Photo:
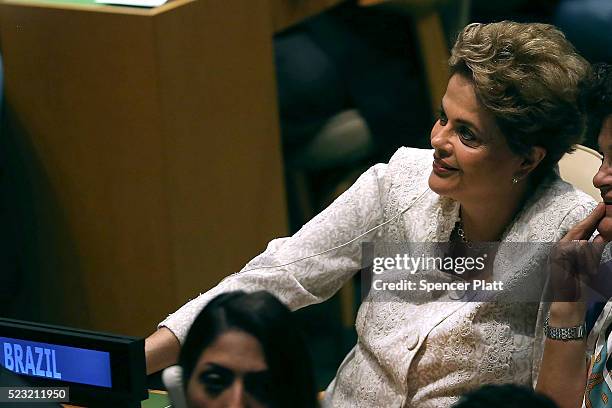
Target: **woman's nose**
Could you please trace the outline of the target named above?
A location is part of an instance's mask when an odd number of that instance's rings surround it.
[[[227,397],[227,404],[225,404],[225,407],[230,408],[246,408],[246,395],[244,385],[241,380],[235,380],[228,392]]]
[[[430,140],[431,145],[436,151],[440,157],[447,157],[451,154],[452,150],[452,146],[449,135],[448,124],[442,127],[438,121],[434,126],[431,133]]]
[[[593,184],[596,188],[601,189],[605,187],[612,186],[612,168],[605,163],[603,163],[600,167],[598,171],[593,178]]]

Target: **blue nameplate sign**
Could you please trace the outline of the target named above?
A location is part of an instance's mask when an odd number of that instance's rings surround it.
[[[17,375],[17,379],[32,387],[69,387],[69,403],[76,405],[93,407],[140,408],[140,402],[148,397],[146,385],[146,367],[144,351],[144,339],[67,327],[0,318],[0,370]]]
[[[29,341],[4,337],[0,337],[0,365],[9,370],[18,374],[54,379],[77,383],[112,388],[110,361],[110,356],[108,352],[104,352],[80,348]]]

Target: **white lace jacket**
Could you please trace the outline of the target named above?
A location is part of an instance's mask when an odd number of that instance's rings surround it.
[[[370,297],[361,305],[356,322],[358,342],[343,362],[326,393],[325,406],[342,407],[448,407],[463,393],[484,383],[511,382],[529,384],[532,378],[534,332],[538,303],[433,302],[425,303],[371,301]],[[375,165],[362,175],[352,187],[293,236],[271,241],[265,251],[246,265],[243,271],[225,278],[219,285],[186,304],[159,324],[170,329],[182,343],[193,320],[207,302],[220,293],[239,289],[249,291],[264,289],[273,293],[293,309],[325,301],[361,268],[361,242],[375,240],[387,242],[447,242],[458,218],[459,203],[428,190],[428,179],[433,158],[431,150],[400,148],[388,163]],[[569,228],[588,214],[596,204],[591,198],[559,179],[538,189],[502,239],[508,242],[552,242],[561,238]],[[338,246],[391,218],[410,205],[410,209],[387,225],[342,248],[283,267],[249,270],[258,267],[279,265]],[[528,277],[531,265],[529,261],[535,254],[525,253],[512,268],[519,276]]]

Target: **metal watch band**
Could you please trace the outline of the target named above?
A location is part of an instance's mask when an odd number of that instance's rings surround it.
[[[573,340],[577,340],[585,338],[586,334],[586,323],[582,323],[581,325],[573,327],[561,327],[563,328],[549,326],[549,318],[548,315],[545,321],[544,330],[545,336],[551,339],[556,340],[566,341]]]

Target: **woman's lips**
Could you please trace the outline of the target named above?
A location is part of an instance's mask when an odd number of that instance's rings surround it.
[[[602,200],[604,203],[606,207],[606,211],[607,215],[608,215],[612,214],[612,191],[609,190],[605,191],[602,190],[601,197],[602,195]]]
[[[433,170],[436,174],[441,175],[449,175],[454,173],[458,171],[459,170],[455,168],[450,166],[441,160],[439,159],[434,158],[433,165],[432,163]]]

